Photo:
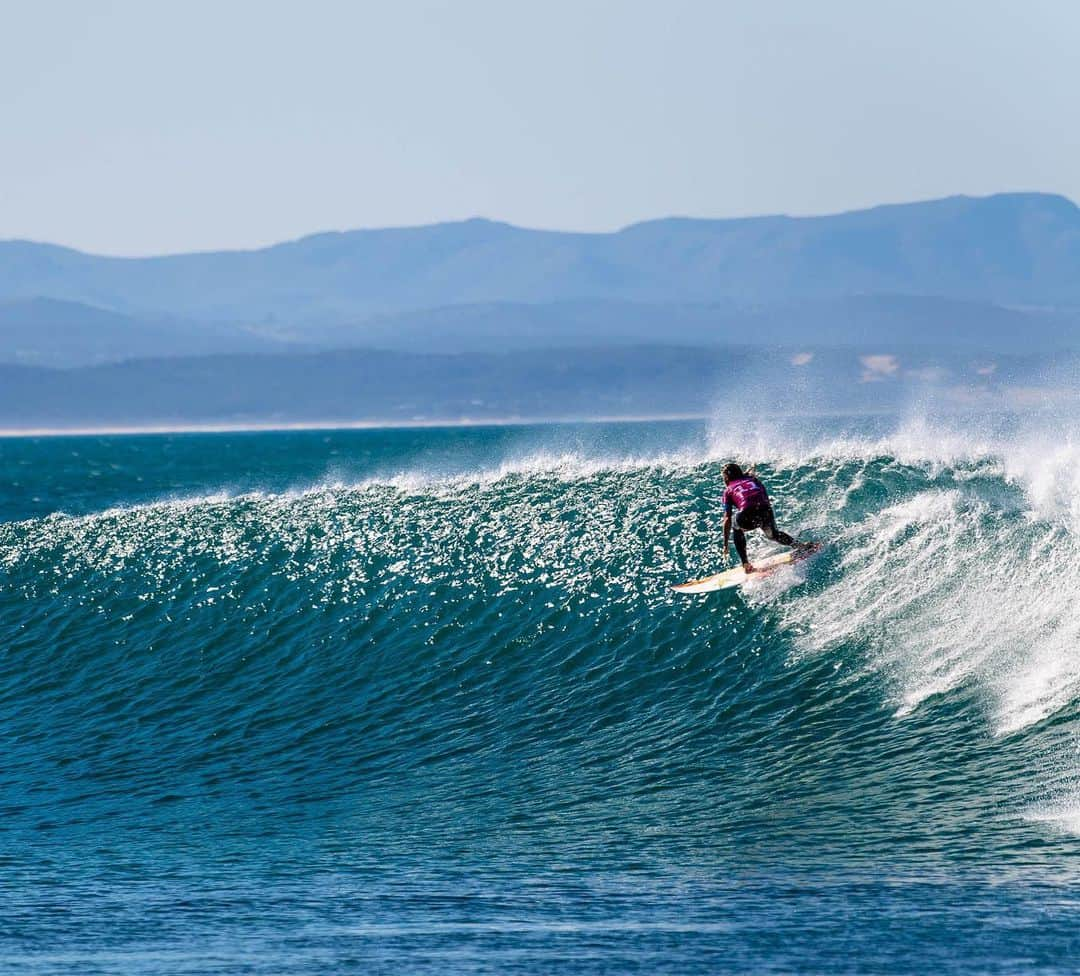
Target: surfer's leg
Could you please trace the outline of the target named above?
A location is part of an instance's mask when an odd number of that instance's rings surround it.
[[[790,547],[799,547],[804,545],[786,533],[781,531],[777,528],[774,514],[770,506],[766,517],[763,521],[762,530],[766,537],[782,545]]]
[[[740,561],[744,568],[750,567],[747,555],[747,550],[746,535],[744,531],[735,527],[732,534],[734,544]]]

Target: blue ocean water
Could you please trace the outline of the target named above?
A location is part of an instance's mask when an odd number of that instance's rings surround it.
[[[300,973],[1075,972],[1080,964],[1080,657],[1080,453],[1067,437],[987,436],[978,428],[850,419],[802,421],[735,434],[693,423],[0,439],[0,969],[17,973]],[[758,464],[784,528],[829,543],[820,556],[739,590],[686,598],[667,585],[722,568],[719,468],[730,458]]]

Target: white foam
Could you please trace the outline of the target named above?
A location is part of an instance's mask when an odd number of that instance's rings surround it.
[[[1072,835],[1080,835],[1080,792],[1071,798],[1054,803],[1040,804],[1034,805],[1024,812],[1024,817],[1030,822],[1047,825],[1058,831]]]

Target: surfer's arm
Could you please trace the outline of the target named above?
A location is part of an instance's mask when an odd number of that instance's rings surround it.
[[[729,541],[732,519],[730,510],[725,510],[723,521],[723,550],[726,558],[729,554]]]

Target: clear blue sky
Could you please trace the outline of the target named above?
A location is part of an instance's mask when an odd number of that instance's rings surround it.
[[[256,246],[320,230],[423,223],[480,215],[535,227],[600,230],[662,215],[729,216],[779,212],[816,213],[951,194],[1038,189],[1080,198],[1080,128],[1075,124],[1080,75],[1080,6],[1060,0],[920,2],[540,0],[295,0],[0,0],[0,235],[58,242],[101,253],[138,254]]]

